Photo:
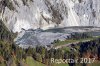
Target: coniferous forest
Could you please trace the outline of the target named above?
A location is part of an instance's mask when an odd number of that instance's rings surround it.
[[[34,48],[28,47],[30,48],[25,49],[18,47],[20,46],[15,45],[13,41],[17,34],[15,34],[10,31],[5,26],[2,22],[1,20],[0,23],[0,66],[42,66],[42,65],[45,66],[58,66],[58,65],[62,66],[66,65],[64,66],[99,66],[100,64],[99,65],[100,59],[100,39],[99,37],[94,39],[90,41],[82,42],[80,42],[76,44],[71,44],[71,45],[67,47],[57,48],[59,49],[52,48],[48,50],[48,49],[42,46],[37,46]],[[51,63],[51,58],[60,59],[69,59],[67,58],[74,59],[79,59],[81,60],[77,60],[80,62],[82,60],[79,58],[92,59],[94,58],[94,61],[93,62],[88,60],[88,61],[86,60],[80,63],[75,63],[76,62],[63,64],[62,63],[60,64],[58,60],[58,63]],[[91,37],[91,35],[86,33],[81,34],[77,33],[73,33],[75,34],[72,34],[72,38],[68,38],[70,39],[74,39],[72,40],[76,39],[77,40],[82,38],[86,39],[85,38]],[[37,65],[34,64],[38,63],[37,64]],[[33,65],[32,64],[33,62]]]

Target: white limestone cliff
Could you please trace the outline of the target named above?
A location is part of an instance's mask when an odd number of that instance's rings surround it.
[[[76,26],[95,26],[100,27],[100,0],[0,0],[0,18],[5,24],[8,28],[14,32],[20,32],[22,28],[27,29],[25,30],[30,29],[35,29],[39,28],[46,29],[57,27],[61,27]]]

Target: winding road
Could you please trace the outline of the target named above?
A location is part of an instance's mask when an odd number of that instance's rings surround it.
[[[70,46],[72,44],[77,44],[81,42],[87,42],[92,40],[82,40],[84,41],[79,41],[66,44],[54,47],[56,49],[57,49]]]

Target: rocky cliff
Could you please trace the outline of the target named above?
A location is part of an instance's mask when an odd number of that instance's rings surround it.
[[[22,28],[27,29],[33,28],[34,29],[40,28],[45,29],[47,29],[55,27],[59,27],[76,26],[95,26],[100,27],[100,0],[0,0],[0,18],[5,24],[9,29],[10,30],[14,31],[15,32],[20,32]]]

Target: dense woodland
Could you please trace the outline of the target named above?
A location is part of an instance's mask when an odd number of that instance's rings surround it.
[[[23,49],[19,47],[13,43],[13,40],[16,35],[16,34],[11,33],[13,32],[9,32],[9,31],[2,22],[1,20],[0,23],[0,66],[2,66],[2,64],[4,64],[3,66],[13,66],[12,64],[14,60],[15,62],[15,66],[25,66],[22,63],[22,61],[25,63],[25,61],[23,61],[24,60],[29,56],[30,56],[35,60],[44,64],[47,66],[52,66],[50,62],[51,57],[52,58],[61,59],[74,58],[72,59],[79,58],[83,58],[81,57],[85,58],[83,57],[88,58],[96,58],[96,62],[97,60],[99,63],[100,57],[100,38],[90,41],[86,42],[82,42],[75,45],[73,44],[69,47],[70,48],[66,47],[58,49],[53,48],[49,50],[48,51],[45,47],[39,46],[38,46],[35,48],[30,48],[30,47],[26,49]],[[75,39],[75,38],[77,39],[90,37],[90,35],[89,35],[85,33],[86,34],[82,34],[74,33],[76,34],[72,34],[72,38]],[[69,62],[69,66],[89,66],[89,65],[85,63],[79,64],[74,63],[70,64]]]

